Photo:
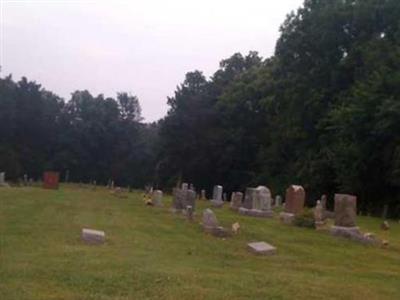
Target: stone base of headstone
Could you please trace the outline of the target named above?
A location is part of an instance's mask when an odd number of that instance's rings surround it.
[[[264,218],[270,218],[274,215],[272,210],[265,210],[249,209],[242,207],[238,209],[239,214],[240,214],[248,216]]]
[[[214,208],[219,208],[223,207],[224,203],[223,201],[214,200],[210,200],[210,202]]]
[[[336,236],[342,237],[358,242],[365,244],[375,244],[379,242],[373,235],[369,234],[363,234],[359,229],[359,227],[348,227],[336,226],[332,226],[330,230],[331,235]]]
[[[208,233],[212,234],[213,236],[220,237],[222,238],[231,236],[231,232],[230,232],[221,226],[213,227],[209,227],[203,226],[203,230]]]
[[[81,237],[84,242],[88,244],[94,244],[92,245],[101,244],[105,242],[105,234],[103,231],[99,231],[90,229],[82,229]]]
[[[265,242],[255,242],[247,244],[248,250],[252,252],[253,253],[260,255],[272,255],[276,254],[276,247],[273,246]]]
[[[295,214],[291,213],[283,212],[281,212],[279,216],[280,219],[282,223],[290,225],[291,224],[292,224],[295,218]]]
[[[317,230],[321,230],[325,229],[325,222],[321,221],[316,221],[315,224],[315,229]]]

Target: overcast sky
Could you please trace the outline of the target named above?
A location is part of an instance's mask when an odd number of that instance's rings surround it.
[[[236,52],[247,53],[251,50],[256,50],[264,57],[272,56],[279,33],[279,28],[288,13],[302,5],[303,0],[178,0],[84,1],[58,0],[38,1],[33,0],[17,1],[1,0],[1,42],[0,53],[1,77],[12,72],[14,79],[26,76],[68,100],[72,92],[78,89],[87,89],[94,95],[101,93],[107,96],[115,96],[118,91],[126,91],[138,96],[142,107],[142,113],[146,121],[156,120],[164,116],[167,110],[167,96],[172,96],[177,85],[183,81],[185,73],[197,69],[203,71],[206,76],[210,76],[217,70],[219,61],[230,56]]]

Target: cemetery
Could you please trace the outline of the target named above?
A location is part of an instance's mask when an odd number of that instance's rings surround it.
[[[230,199],[235,203],[215,206],[215,199],[205,200],[205,191],[197,196],[192,186],[185,183],[176,187],[171,195],[149,187],[146,192],[118,187],[77,184],[60,184],[56,188],[48,189],[46,184],[37,183],[33,186],[15,186],[0,188],[1,248],[2,252],[1,293],[8,299],[40,299],[54,297],[58,299],[187,299],[261,299],[280,298],[313,299],[315,294],[324,299],[397,299],[400,295],[398,280],[400,272],[400,224],[393,220],[383,222],[382,219],[356,215],[356,196],[338,194],[334,196],[334,218],[324,218],[324,207],[319,199],[314,210],[315,228],[294,227],[293,221],[303,210],[306,193],[301,186],[289,186],[285,197],[272,205],[274,197],[267,187],[246,188],[247,199],[241,192],[235,192]],[[261,217],[255,213],[244,214],[239,211],[243,208],[249,211],[268,212],[268,217]],[[146,193],[153,204],[150,208],[142,198]],[[292,222],[286,222],[287,214]],[[124,194],[123,199],[115,194]],[[222,186],[213,189],[221,191]]]

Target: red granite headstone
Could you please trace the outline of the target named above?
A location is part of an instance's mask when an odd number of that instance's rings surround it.
[[[343,194],[335,194],[334,201],[335,199],[335,225],[345,227],[352,227],[356,226],[356,213],[357,197],[353,195]]]
[[[302,212],[304,206],[305,200],[305,192],[303,187],[301,186],[296,185],[292,185],[286,190],[285,205],[285,212],[290,213],[297,214]]]
[[[59,174],[58,172],[46,171],[48,172],[44,172],[43,179],[43,188],[50,189],[58,189],[59,185]]]

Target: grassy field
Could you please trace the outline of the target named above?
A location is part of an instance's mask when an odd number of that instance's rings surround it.
[[[241,234],[228,239],[219,239],[203,233],[198,223],[203,208],[208,207],[205,201],[199,203],[197,222],[189,223],[182,217],[169,212],[170,197],[164,197],[165,209],[144,206],[140,192],[130,193],[126,199],[117,198],[104,189],[93,190],[64,185],[60,190],[54,191],[37,188],[0,188],[0,299],[214,299],[400,299],[400,224],[392,220],[390,232],[382,232],[379,227],[381,220],[367,217],[359,217],[357,221],[360,227],[390,241],[388,249],[362,245],[313,230],[293,227],[280,224],[277,219],[257,219],[238,215],[226,208],[215,211],[222,225],[228,227],[237,220],[241,226]],[[103,246],[87,246],[80,241],[80,232],[83,227],[104,230],[108,240]],[[246,250],[246,244],[251,241],[266,241],[278,247],[277,255],[268,257],[254,256]]]

